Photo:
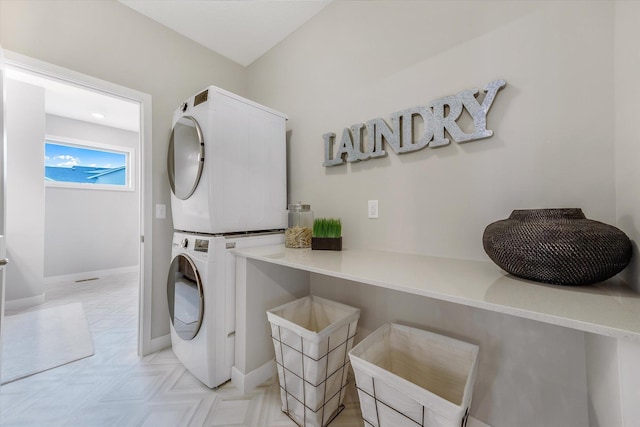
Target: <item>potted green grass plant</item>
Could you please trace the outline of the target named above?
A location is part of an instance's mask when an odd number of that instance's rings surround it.
[[[342,251],[342,235],[341,237],[342,228],[340,219],[332,218],[315,218],[313,226],[312,245],[312,249],[317,250],[327,250]]]

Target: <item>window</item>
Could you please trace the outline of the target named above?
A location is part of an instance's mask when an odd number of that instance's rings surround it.
[[[133,190],[132,173],[132,160],[133,150],[123,147],[116,147],[87,142],[81,142],[49,137],[45,141],[45,157],[44,178],[47,186],[75,188],[109,189],[116,190]]]

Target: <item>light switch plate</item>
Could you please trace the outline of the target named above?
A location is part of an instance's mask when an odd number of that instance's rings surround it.
[[[369,200],[368,203],[368,218],[373,219],[379,218],[378,200]]]
[[[166,219],[166,205],[164,204],[156,204],[156,218],[159,219]]]

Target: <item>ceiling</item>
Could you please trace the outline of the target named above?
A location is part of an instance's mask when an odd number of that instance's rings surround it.
[[[6,78],[15,80],[45,88],[45,113],[108,126],[138,132],[140,119],[140,111],[138,103],[83,88],[19,69],[6,66]],[[104,117],[95,117],[94,113],[102,115]]]
[[[249,65],[293,32],[328,5],[333,0],[207,0],[118,0],[123,4],[137,11],[221,55],[244,66]]]
[[[135,10],[243,66],[249,65],[327,6],[333,0],[162,0],[118,0],[123,4]],[[6,77],[45,88],[45,109],[46,113],[117,128],[138,132],[140,119],[139,104],[55,80],[17,68],[7,67]],[[95,117],[92,113],[98,113],[104,117]]]

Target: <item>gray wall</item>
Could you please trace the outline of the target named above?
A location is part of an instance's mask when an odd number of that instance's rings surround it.
[[[139,234],[139,215],[138,206],[140,194],[140,182],[135,181],[135,191],[120,191],[51,187],[45,189],[44,277],[57,276],[134,266],[138,264]],[[46,115],[46,135],[51,136],[64,137],[82,141],[86,141],[133,149],[134,159],[140,159],[138,133],[51,115]]]
[[[245,68],[222,57],[115,1],[73,1],[1,0],[0,5],[0,43],[6,49],[152,95],[153,180],[146,189],[153,192],[153,203],[163,203],[169,206],[169,188],[166,166],[166,156],[173,112],[183,100],[205,87],[212,84],[246,97],[246,72]],[[166,220],[154,220],[152,254],[153,270],[152,320],[151,337],[155,338],[169,334],[169,321],[166,306],[166,279],[171,250],[172,228],[169,211]]]

